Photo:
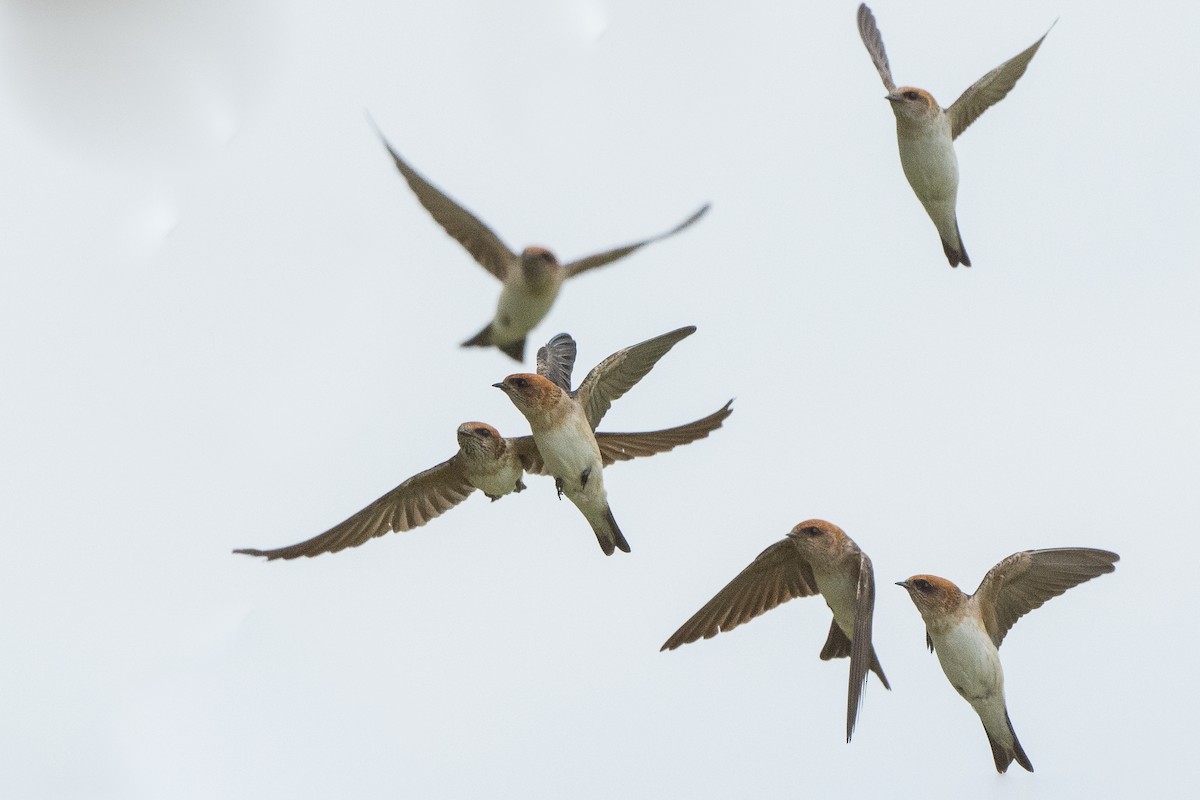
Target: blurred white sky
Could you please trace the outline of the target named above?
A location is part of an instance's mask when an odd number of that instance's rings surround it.
[[[1082,1],[968,9],[955,2],[873,2],[897,81],[927,87],[942,104],[1059,21],[1016,89],[958,139],[960,228],[975,268],[952,270],[898,165],[891,110],[855,28],[855,5],[593,2],[374,2],[300,9],[283,2],[8,2],[0,10],[0,156],[3,160],[0,317],[0,469],[9,552],[0,563],[0,784],[6,797],[714,797],[809,794],[1056,797],[1179,793],[1195,738],[1198,689],[1166,668],[1195,661],[1196,582],[1161,572],[1199,556],[1198,202],[1193,54],[1200,11],[1183,3],[1148,3],[1132,15]],[[566,329],[580,342],[579,376],[611,351],[688,323],[700,327],[607,415],[607,430],[649,429],[691,421],[736,396],[734,416],[710,440],[606,472],[609,497],[634,553],[604,558],[582,517],[543,479],[493,505],[478,495],[424,528],[328,557],[269,565],[228,551],[290,544],[325,530],[410,475],[453,454],[458,423],[479,418],[514,436],[528,427],[494,383],[516,368],[498,351],[457,348],[491,316],[499,287],[418,206],[363,117],[366,110],[415,167],[482,217],[514,248],[543,243],[566,259],[662,231],[708,200],[711,214],[684,234],[569,284],[530,345]],[[1106,547],[1122,554],[1117,572],[1075,589],[1021,621],[1002,648],[1012,722],[1038,773],[996,776],[979,719],[945,681],[899,580],[919,571],[945,575],[970,592],[993,563],[1018,549],[1069,545]],[[877,569],[876,649],[895,691],[870,680],[853,745],[842,741],[847,662],[819,662],[829,614],[820,600],[794,601],[727,635],[659,654],[666,637],[766,545],[809,516],[837,522],[871,555]]]

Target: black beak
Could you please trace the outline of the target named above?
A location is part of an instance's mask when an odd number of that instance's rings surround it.
[[[895,585],[900,586],[907,589],[909,588],[908,582],[906,581],[902,581],[898,582],[895,582]]]
[[[505,384],[501,382],[502,383],[496,383],[492,384],[493,387],[498,388],[502,390],[506,389],[506,388]]]

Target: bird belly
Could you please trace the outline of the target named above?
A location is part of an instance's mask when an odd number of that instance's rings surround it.
[[[514,458],[511,463],[501,462],[493,462],[491,468],[474,472],[468,476],[470,483],[489,497],[499,497],[513,492],[523,475],[523,470],[518,462]]]
[[[853,641],[853,637],[855,617],[854,613],[857,596],[857,577],[850,574],[845,570],[829,573],[820,572],[814,569],[814,575],[818,589],[832,613],[835,621],[847,638]]]
[[[1003,673],[999,658],[998,651],[981,625],[973,618],[965,618],[946,630],[932,637],[939,661],[945,674],[958,693],[979,710],[990,706],[997,702],[1003,709]]]
[[[585,431],[580,428],[588,425],[585,420],[582,425],[569,423],[535,433],[535,442],[544,460],[547,471],[561,481],[564,493],[573,499],[577,497],[588,497],[603,493],[602,462],[598,446],[589,428]],[[585,486],[582,477],[583,473],[590,470]]]
[[[504,344],[521,340],[546,316],[557,295],[562,282],[552,282],[538,291],[528,284],[520,271],[516,271],[505,284],[500,297],[492,324],[492,341],[497,344]]]
[[[954,240],[956,199],[959,179],[955,152],[949,135],[934,131],[900,139],[899,148],[903,171],[914,192],[941,233]]]

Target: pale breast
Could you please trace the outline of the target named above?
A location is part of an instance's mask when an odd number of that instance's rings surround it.
[[[814,569],[814,576],[819,591],[833,614],[835,620],[847,637],[853,639],[854,621],[854,611],[857,600],[857,577],[844,569],[831,572],[824,572]]]
[[[564,481],[565,488],[570,489],[581,486],[580,475],[589,468],[598,479],[603,467],[598,446],[588,424],[581,411],[570,416],[563,424],[534,432],[534,439],[550,473]]]
[[[914,191],[923,202],[948,202],[952,204],[956,198],[959,179],[956,156],[947,123],[945,131],[936,126],[897,137],[903,171]]]
[[[981,624],[973,618],[966,617],[941,631],[930,631],[938,658],[944,672],[954,687],[962,696],[973,704],[1003,696],[1003,673],[997,650]]]
[[[514,341],[522,338],[545,317],[553,303],[561,286],[561,280],[552,279],[537,291],[527,283],[519,269],[506,283],[501,293],[493,323],[493,338],[499,341]]]
[[[468,475],[468,479],[474,487],[491,497],[503,496],[514,491],[517,484],[523,476],[523,471],[516,459],[506,459],[489,462],[490,469],[482,470],[477,470]]]

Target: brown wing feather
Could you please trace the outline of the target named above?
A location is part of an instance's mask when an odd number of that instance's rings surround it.
[[[467,481],[456,456],[410,478],[351,517],[313,538],[290,546],[269,550],[246,548],[232,551],[236,553],[265,557],[269,560],[309,557],[360,545],[372,538],[394,531],[403,532],[423,525],[466,499],[474,489]]]
[[[784,539],[768,547],[670,637],[660,649],[670,650],[702,638],[710,638],[723,631],[728,631],[793,598],[817,594],[816,582],[810,566],[802,557],[790,539]]]
[[[619,433],[597,432],[596,437],[604,466],[608,466],[618,461],[626,461],[635,458],[655,455],[706,437],[712,432],[722,426],[723,422],[732,412],[730,400],[719,410],[701,419],[671,428],[656,431],[633,433]]]
[[[501,281],[505,280],[509,265],[518,259],[488,226],[428,181],[407,163],[403,159],[376,127],[376,131],[391,155],[396,166],[421,204],[444,230],[467,250],[476,261]]]
[[[524,471],[533,474],[548,475],[544,460],[531,435],[507,439],[508,447],[513,448],[521,464]]]
[[[857,13],[858,28],[863,42],[883,82],[889,93],[895,93],[896,85],[892,77],[888,60],[882,39],[871,10],[864,4],[860,4]]]
[[[695,326],[687,326],[623,349],[607,357],[589,372],[576,393],[576,397],[583,407],[594,431],[613,401],[622,396],[648,373],[658,361],[678,342],[695,332]]]
[[[850,742],[861,704],[861,700],[869,669],[879,666],[872,646],[873,611],[875,599],[875,588],[872,563],[866,553],[860,553],[855,610],[853,639],[850,646],[850,662],[847,703],[846,740]],[[880,667],[878,671],[881,681],[888,686]]]
[[[631,254],[645,246],[672,236],[682,231],[700,219],[709,209],[709,204],[705,204],[688,218],[677,226],[666,232],[644,240],[579,259],[565,265],[566,277],[572,277],[588,270],[604,266]]]
[[[984,624],[995,645],[999,647],[1007,633],[1020,617],[1076,585],[1103,574],[1113,572],[1119,556],[1112,552],[1089,548],[1057,548],[1019,552],[1004,559],[988,572],[973,597],[983,615]]]
[[[571,392],[571,379],[577,352],[576,341],[567,333],[560,333],[549,340],[547,344],[538,349],[536,357],[538,374],[546,378],[567,392]]]
[[[965,91],[946,111],[950,121],[952,138],[956,138],[985,111],[1006,96],[1025,72],[1031,60],[1048,34],[1050,30],[1028,48],[986,74]]]

